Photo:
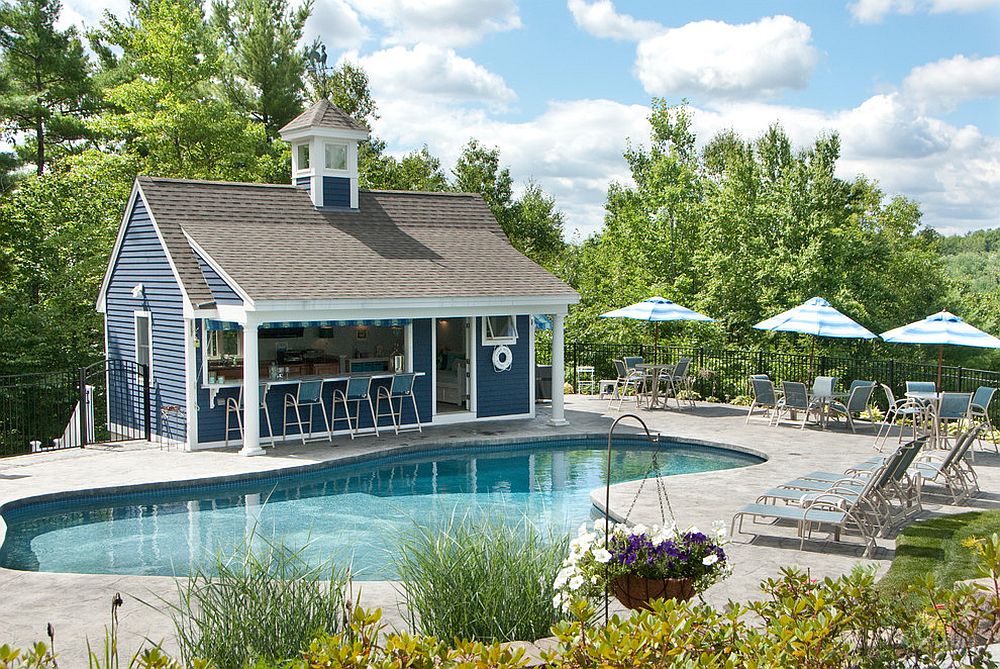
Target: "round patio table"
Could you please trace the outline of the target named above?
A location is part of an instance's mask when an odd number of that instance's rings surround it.
[[[920,391],[904,392],[905,397],[916,400],[930,406],[932,410],[932,421],[930,435],[931,444],[933,448],[938,448],[940,440],[938,411],[942,393],[936,392]]]
[[[646,409],[666,408],[666,402],[660,403],[660,394],[659,390],[661,378],[664,372],[671,374],[676,365],[666,364],[640,363],[636,365],[636,369],[644,372],[648,378],[652,379],[652,387],[649,392]]]

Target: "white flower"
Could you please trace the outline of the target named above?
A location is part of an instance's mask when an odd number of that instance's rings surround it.
[[[597,584],[598,582],[598,577],[597,575],[593,575],[590,579],[592,584]]]
[[[593,556],[596,561],[603,564],[609,562],[612,556],[610,552],[603,548],[599,548],[593,552]]]
[[[582,575],[578,574],[570,578],[569,584],[569,588],[573,590],[577,590],[584,584],[584,579]]]
[[[641,524],[634,525],[629,531],[630,536],[639,536],[647,533],[650,530],[646,526]]]
[[[712,554],[703,558],[702,562],[704,566],[710,566],[716,563],[719,559],[716,554]]]
[[[552,602],[553,607],[558,609],[562,607],[563,601],[563,596],[561,592],[557,592],[554,596]]]
[[[567,566],[559,571],[553,584],[555,589],[562,589],[571,578],[578,574],[578,570],[573,566]]]
[[[726,522],[719,520],[713,522],[713,530],[716,536],[719,540],[726,538],[727,534]]]

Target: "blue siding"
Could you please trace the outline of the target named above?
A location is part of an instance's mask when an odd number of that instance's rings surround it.
[[[509,415],[525,414],[530,411],[530,366],[534,363],[529,358],[529,329],[528,316],[517,316],[518,339],[516,344],[509,347],[512,353],[512,365],[506,372],[498,372],[493,368],[492,358],[494,346],[481,346],[481,333],[477,330],[477,417],[489,417]],[[477,325],[481,328],[481,319]]]
[[[323,176],[323,206],[342,207],[350,207],[350,179],[346,177],[335,177]]]
[[[297,177],[295,180],[295,184],[297,187],[304,188],[309,193],[311,189],[311,177]]]
[[[231,286],[196,252],[195,254],[201,270],[217,304],[235,304],[242,305],[243,301]]]
[[[106,300],[106,314],[107,354],[109,358],[135,360],[134,311],[147,311],[151,313],[153,336],[153,383],[151,387],[152,433],[162,435],[165,431],[161,423],[161,408],[165,405],[179,405],[184,408],[186,402],[184,352],[183,296],[143,201],[137,198],[127,222],[121,248],[112,268]],[[131,410],[113,401],[110,410],[112,422],[139,428],[142,419]],[[174,420],[166,431],[168,437],[184,440],[187,426]],[[132,296],[133,286],[142,283],[145,294],[137,298]],[[119,390],[110,387],[108,395],[113,399]]]

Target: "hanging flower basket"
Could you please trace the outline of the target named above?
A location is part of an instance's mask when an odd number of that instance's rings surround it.
[[[680,601],[690,600],[695,596],[696,592],[693,578],[672,578],[652,579],[625,573],[610,583],[610,589],[615,598],[629,609],[636,610],[642,609],[649,610],[651,601],[657,599],[674,599]]]

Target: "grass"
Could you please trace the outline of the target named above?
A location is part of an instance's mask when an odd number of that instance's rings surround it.
[[[567,552],[568,536],[554,537],[544,534],[525,520],[513,527],[499,521],[467,516],[457,520],[453,517],[446,529],[417,528],[401,537],[394,559],[413,629],[441,638],[489,641],[533,640],[550,635],[550,626],[560,618],[560,612],[553,605],[554,579]]]
[[[345,592],[349,577],[349,570],[331,565],[310,566],[300,551],[252,534],[228,557],[218,556],[210,569],[200,569],[178,584],[180,604],[169,604],[183,659],[186,667],[196,658],[205,660],[218,669],[238,669],[258,663],[276,663],[296,657],[318,633],[334,633],[341,629],[345,616]]]
[[[958,581],[978,577],[974,552],[962,544],[969,537],[983,537],[1000,532],[1000,511],[983,511],[937,517],[927,520],[915,522],[902,531],[896,541],[896,556],[889,570],[878,584],[882,593],[899,595],[911,603],[916,603],[906,594],[909,587],[923,582],[927,575],[932,575],[939,586],[949,586]]]

